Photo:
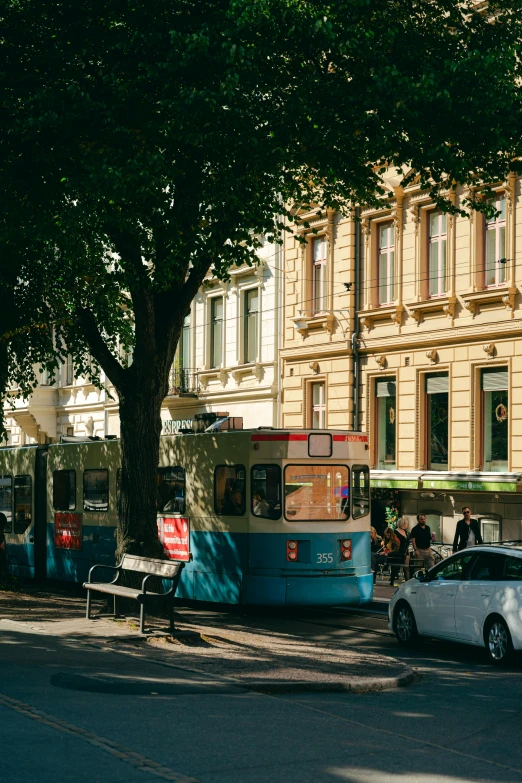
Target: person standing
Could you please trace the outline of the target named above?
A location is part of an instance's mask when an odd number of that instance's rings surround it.
[[[429,569],[434,566],[434,558],[431,549],[431,532],[430,528],[426,523],[426,517],[424,513],[419,513],[417,516],[417,525],[411,530],[411,538],[415,557],[423,561],[424,568]]]
[[[460,551],[470,546],[483,543],[478,522],[476,519],[471,518],[471,512],[468,506],[462,507],[463,518],[458,521],[453,544],[453,553]]]
[[[395,585],[398,575],[400,565],[405,565],[409,562],[408,551],[410,540],[408,532],[409,522],[407,517],[400,517],[395,534],[399,544],[399,549],[395,556],[396,565],[391,565],[391,582]],[[408,578],[407,569],[404,569],[406,579]]]

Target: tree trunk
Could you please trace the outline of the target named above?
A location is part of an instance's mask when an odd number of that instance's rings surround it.
[[[119,402],[121,435],[122,475],[118,509],[119,519],[116,554],[118,559],[125,553],[140,555],[150,557],[163,557],[163,550],[158,538],[156,508],[157,476],[161,427],[160,413],[163,395],[158,394],[158,384],[139,378],[132,383],[132,390],[120,391]]]

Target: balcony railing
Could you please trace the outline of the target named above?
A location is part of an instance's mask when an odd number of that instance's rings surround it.
[[[190,396],[194,397],[198,395],[199,388],[198,375],[198,371],[194,369],[182,368],[184,369],[173,369],[170,374],[168,396]]]

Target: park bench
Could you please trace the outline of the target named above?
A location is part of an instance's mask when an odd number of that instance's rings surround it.
[[[146,605],[153,603],[164,603],[168,608],[171,634],[174,630],[174,598],[184,563],[177,561],[168,561],[125,554],[118,566],[109,566],[101,564],[94,565],[89,571],[88,580],[83,586],[87,591],[87,600],[86,617],[90,620],[91,602],[91,592],[113,595],[114,605],[114,616],[117,616],[117,601],[118,597],[136,600],[140,606],[140,633],[144,633],[145,611]],[[128,587],[120,582],[122,575],[128,572],[136,572],[145,574],[140,589]],[[157,592],[147,591],[147,581],[154,577],[171,581],[171,588],[165,592]],[[96,582],[92,581],[94,571],[99,568],[117,572],[112,582]]]

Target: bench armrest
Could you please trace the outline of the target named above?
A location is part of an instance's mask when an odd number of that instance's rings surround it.
[[[163,580],[170,580],[172,584],[171,588],[163,593],[159,593],[158,595],[167,596],[176,591],[180,576],[183,565],[174,576],[159,576],[154,574],[150,574],[146,575],[142,582],[142,590],[143,594],[146,594],[146,586],[147,580],[153,577]]]
[[[117,572],[115,577],[110,584],[116,583],[119,577],[120,573],[120,565],[116,566],[112,566],[101,564],[93,565],[89,571],[87,582],[91,583],[91,576],[95,570],[95,569],[100,568],[112,570]]]

